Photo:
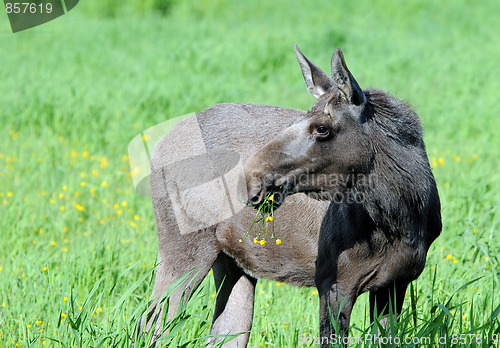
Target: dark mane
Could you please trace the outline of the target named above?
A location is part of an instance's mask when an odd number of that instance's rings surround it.
[[[377,90],[366,90],[365,94],[367,98],[365,130],[370,140],[374,155],[372,169],[375,179],[367,189],[367,200],[365,207],[376,224],[383,226],[391,233],[407,233],[409,238],[415,238],[423,228],[422,223],[423,216],[427,215],[429,207],[437,194],[436,186],[428,160],[422,136],[422,129],[420,121],[417,115],[408,104],[384,92]],[[416,228],[411,226],[421,226]]]
[[[405,102],[385,92],[374,89],[364,90],[367,100],[366,110],[368,114],[367,119],[371,120],[377,124],[380,130],[382,130],[385,134],[403,145],[411,145],[419,147],[424,147],[422,137],[423,133],[421,124],[418,116],[412,108]]]

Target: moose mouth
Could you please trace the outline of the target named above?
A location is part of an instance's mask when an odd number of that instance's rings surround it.
[[[300,192],[311,198],[322,201],[328,201],[332,200],[332,192],[321,189],[301,189],[292,183],[288,183],[283,185],[277,186],[262,187],[260,191],[249,199],[245,204],[258,210],[266,206],[272,205],[273,209],[279,208],[284,202],[287,197]]]
[[[265,205],[272,205],[274,210],[278,208],[284,203],[286,197],[294,193],[294,185],[291,183],[285,183],[278,186],[274,185],[270,186],[262,186],[260,191],[253,195],[246,203],[246,205],[258,209]]]

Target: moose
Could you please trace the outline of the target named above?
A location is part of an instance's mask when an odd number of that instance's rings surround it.
[[[407,286],[422,273],[429,247],[441,232],[440,203],[436,184],[428,161],[418,116],[406,103],[384,92],[374,89],[362,90],[347,67],[342,51],[338,48],[331,58],[331,77],[313,63],[295,45],[295,53],[308,89],[317,99],[309,111],[262,105],[242,104],[217,104],[181,122],[157,144],[151,160],[151,191],[159,239],[158,263],[153,295],[156,300],[141,319],[142,330],[155,330],[156,336],[162,336],[161,317],[171,318],[181,302],[194,292],[212,268],[217,292],[217,297],[208,345],[214,345],[226,334],[239,334],[234,340],[224,343],[224,347],[244,347],[248,343],[253,317],[255,287],[258,279],[263,278],[300,286],[317,287],[320,301],[320,333],[322,347],[329,347],[328,339],[334,333],[347,337],[352,307],[360,294],[369,291],[370,316],[381,315],[383,324],[388,325],[390,313],[400,314]],[[244,237],[255,217],[256,210],[270,194],[274,194],[274,232],[282,242],[262,245]],[[221,198],[210,189],[183,190],[193,186],[193,178],[207,177],[207,173],[227,191],[235,192],[239,199]],[[159,299],[189,271],[195,271],[193,279],[169,294],[168,304]],[[228,170],[216,169],[229,162],[242,164],[240,174],[223,176]],[[201,147],[206,157],[191,157]],[[225,160],[228,153],[237,154],[236,158]]]

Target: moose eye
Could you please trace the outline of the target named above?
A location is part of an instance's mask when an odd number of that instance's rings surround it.
[[[328,137],[330,133],[330,127],[326,125],[318,125],[314,130],[312,134],[313,137],[324,138]]]
[[[316,131],[318,134],[319,135],[325,135],[329,133],[329,127],[325,126],[319,126],[316,130]]]

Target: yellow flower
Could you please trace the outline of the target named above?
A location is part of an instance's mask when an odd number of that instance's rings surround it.
[[[269,216],[265,219],[265,222],[268,222],[273,221],[273,217]]]
[[[80,184],[81,187],[85,187],[86,183],[85,185],[85,182],[82,181]]]
[[[122,161],[127,162],[128,162],[129,158],[128,155],[124,155],[122,158]]]
[[[64,248],[64,252],[67,253],[68,252],[68,248]],[[65,299],[65,301],[66,301],[66,300]]]
[[[453,259],[453,263],[458,263],[458,260],[457,259]]]
[[[103,169],[107,167],[108,166],[108,162],[106,157],[104,157],[100,159],[100,168],[104,168]]]
[[[104,181],[100,184],[104,187],[105,187],[109,184],[105,181]]]
[[[57,244],[56,241],[52,241],[51,245],[54,246],[58,245]]]
[[[438,157],[438,161],[439,165],[444,166],[444,160],[441,156],[439,159]]]
[[[255,237],[253,240],[254,243],[258,243],[258,241]]]
[[[66,316],[66,314],[65,313],[61,313],[61,318],[65,318]]]
[[[272,196],[269,196],[268,200],[271,201],[275,200],[274,199],[274,194],[270,195]]]
[[[312,292],[312,295],[316,295],[317,293],[316,289],[315,291],[314,289]]]
[[[448,259],[452,259],[452,255],[451,254],[447,254],[446,258]]]
[[[125,207],[127,206],[127,202],[126,201],[122,201],[121,204],[124,208]]]
[[[90,157],[89,156],[89,152],[88,151],[84,151],[83,153],[83,157],[86,158]]]
[[[455,162],[460,162],[461,161],[461,157],[456,155],[452,155],[453,160],[457,161]]]
[[[63,213],[65,210],[65,206],[61,206],[60,209]]]
[[[12,197],[13,195],[13,193],[9,191],[7,194],[8,197]]]
[[[266,242],[265,240],[262,240],[258,243],[262,246],[265,246]]]
[[[84,207],[81,205],[75,202],[74,204],[76,209],[79,211],[84,211]]]
[[[436,158],[434,157],[432,157],[431,160],[431,164],[432,168],[436,168],[438,166],[438,162]]]
[[[242,243],[242,239],[239,239],[238,242],[241,243]]]
[[[281,239],[276,239],[276,245],[280,245],[282,243]]]
[[[93,188],[91,188],[90,191],[91,194],[95,194],[96,190]]]
[[[63,189],[62,187],[63,191],[67,191],[68,187],[67,189],[67,186],[63,186]]]

